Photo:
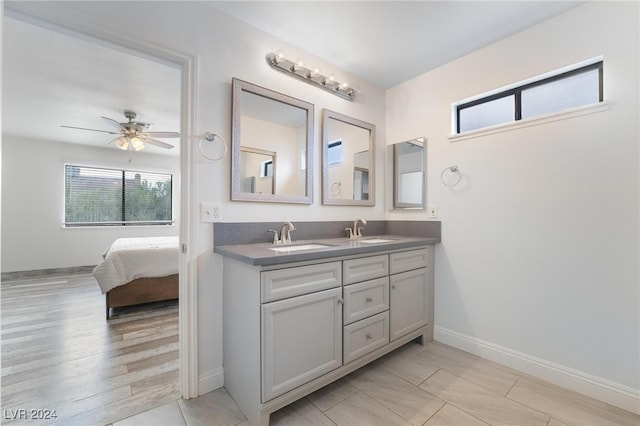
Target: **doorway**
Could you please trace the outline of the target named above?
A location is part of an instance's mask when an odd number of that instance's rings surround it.
[[[195,277],[193,262],[189,262],[188,253],[193,237],[190,233],[190,212],[188,200],[191,199],[189,177],[191,173],[188,159],[192,155],[190,147],[185,143],[180,146],[177,174],[180,191],[180,200],[173,205],[179,220],[174,229],[179,234],[182,251],[180,262],[180,318],[179,322],[180,344],[180,373],[179,386],[180,392],[185,398],[196,396],[196,370],[197,350],[195,346],[195,327],[196,309],[192,288]],[[110,42],[94,40],[84,35],[78,37],[85,42],[93,43],[96,48],[107,48],[124,54],[154,62],[163,67],[172,67],[178,71],[178,112],[177,125],[182,136],[181,141],[188,141],[187,135],[192,134],[194,125],[191,119],[193,108],[192,102],[193,66],[194,58],[165,52],[161,49],[135,45],[129,42],[127,48],[119,47],[117,39]],[[51,128],[71,122],[53,118],[51,114],[41,120],[35,120],[35,103],[24,102],[21,107],[29,110],[29,114],[15,114],[23,117],[31,123],[27,128],[35,131],[46,127],[47,122]],[[10,30],[9,25],[34,25],[32,20],[28,23],[19,21],[5,11],[3,42],[6,46],[13,43],[24,43],[24,32],[20,33],[19,40]],[[35,25],[37,31],[50,31],[52,37],[62,33],[69,38],[70,30],[58,31],[61,27],[43,23],[43,26]],[[6,157],[8,133],[12,128],[12,120],[5,115],[3,130],[5,161],[11,160]],[[4,86],[3,97],[10,98],[6,89],[15,86],[8,81],[11,73],[7,73],[8,61],[4,61]],[[12,130],[12,137],[23,141],[27,138],[36,139],[39,146],[45,143],[47,135],[32,135],[24,136],[14,135]],[[11,216],[3,213],[4,224],[3,231],[13,226]],[[68,119],[80,120],[81,113],[68,115]],[[72,160],[78,159],[81,154],[66,154]],[[82,97],[70,97],[69,102],[80,102]],[[128,84],[126,80],[131,76],[124,75],[119,84]],[[138,159],[131,154],[128,160],[135,164]],[[86,147],[78,145],[79,150],[88,151]],[[25,128],[24,124],[18,124],[14,128]],[[90,112],[87,106],[82,115]],[[54,232],[65,232],[58,227]],[[75,121],[78,127],[83,127],[79,121]],[[175,130],[169,129],[157,127],[158,130]],[[94,229],[89,238],[95,237]],[[77,81],[78,85],[82,86],[83,81]],[[97,113],[99,117],[108,113]],[[104,68],[101,72],[108,74]],[[95,127],[90,124],[85,127]],[[79,230],[72,230],[77,234]],[[4,190],[2,196],[6,195]]]

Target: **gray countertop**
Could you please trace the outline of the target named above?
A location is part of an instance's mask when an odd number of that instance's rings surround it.
[[[326,247],[295,251],[279,252],[270,249],[280,247],[287,247],[287,245],[275,245],[271,243],[241,244],[235,245],[219,245],[214,247],[214,252],[255,266],[266,266],[339,257],[353,255],[374,253],[382,251],[404,249],[439,243],[440,238],[422,237],[410,237],[398,235],[375,235],[351,240],[344,238],[317,239],[294,241],[290,246],[292,247],[311,244],[319,244],[326,245]],[[373,242],[367,243],[366,241],[376,239],[390,240],[385,242]]]

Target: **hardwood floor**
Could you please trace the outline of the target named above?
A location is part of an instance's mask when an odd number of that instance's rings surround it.
[[[104,319],[105,300],[91,274],[80,275],[32,277],[3,280],[1,284],[1,349],[2,353],[1,370],[2,424],[25,424],[104,425],[163,404],[179,398],[178,313],[178,301],[164,302],[114,310],[110,321]],[[55,410],[56,418],[36,419],[31,415],[44,416]]]

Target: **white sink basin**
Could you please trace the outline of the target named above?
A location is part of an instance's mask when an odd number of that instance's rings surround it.
[[[375,238],[372,238],[368,239],[363,239],[359,241],[362,243],[372,243],[370,244],[379,243],[383,243],[392,241],[394,240],[389,239]]]
[[[288,246],[270,247],[267,249],[279,252],[292,252],[306,250],[311,250],[329,247],[328,245],[313,243],[311,244],[300,245]]]

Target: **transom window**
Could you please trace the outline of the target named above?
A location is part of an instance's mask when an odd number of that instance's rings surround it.
[[[68,227],[99,226],[154,225],[169,225],[173,223],[172,214],[172,175],[168,174],[88,167],[73,165],[65,165],[65,218],[64,225]]]
[[[475,99],[454,104],[456,121],[455,126],[456,134],[502,124],[559,112],[573,108],[603,102],[603,62],[600,60],[586,65],[576,66],[561,70],[541,78],[484,96]]]
[[[335,140],[328,144],[328,165],[334,165],[342,163],[343,159],[343,153],[342,140]]]

